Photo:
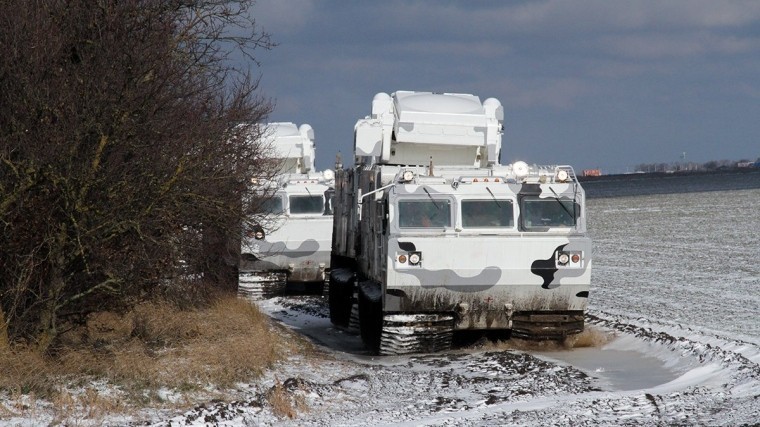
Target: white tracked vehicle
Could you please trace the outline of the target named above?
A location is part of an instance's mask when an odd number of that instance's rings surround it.
[[[255,298],[266,298],[282,293],[287,286],[300,291],[311,292],[321,290],[329,274],[332,225],[332,200],[335,175],[331,169],[316,173],[314,165],[315,146],[313,129],[307,123],[298,127],[291,122],[268,123],[264,134],[276,157],[283,160],[282,171],[272,182],[256,183],[262,186],[275,186],[274,196],[267,200],[265,208],[273,217],[267,224],[258,224],[246,231],[242,241],[239,286],[240,292]]]
[[[502,133],[503,109],[499,101],[490,97],[481,103],[477,95],[399,91],[389,95],[381,92],[373,98],[371,115],[355,124],[355,166],[337,170],[329,300],[331,322],[342,327],[355,323],[357,305],[359,329],[365,345],[383,355],[433,351],[449,348],[455,330],[510,330],[511,336],[532,339],[560,339],[583,331],[589,291],[591,263],[591,240],[587,237],[584,193],[571,167],[529,165],[520,161],[507,165],[499,164]]]

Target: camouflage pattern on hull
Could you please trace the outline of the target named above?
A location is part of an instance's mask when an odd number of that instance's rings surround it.
[[[307,239],[294,248],[289,248],[286,242],[278,241],[271,243],[267,241],[252,243],[250,250],[243,254],[240,266],[240,272],[251,272],[255,271],[266,272],[282,271],[288,273],[288,281],[295,282],[318,282],[326,280],[325,272],[329,269],[330,261],[330,241]]]
[[[287,280],[293,282],[318,282],[326,280],[326,273],[329,269],[330,252],[318,251],[307,257],[292,257],[272,256],[262,260],[248,255],[241,260],[239,270],[241,274],[257,272],[265,273],[274,272],[283,272],[287,273]]]
[[[590,253],[590,241],[584,237],[530,237],[509,238],[489,236],[452,238],[450,247],[446,239],[416,236],[389,243],[389,263],[395,268],[389,269],[384,308],[386,312],[403,313],[429,312],[434,313],[456,313],[455,329],[510,329],[514,313],[535,312],[559,313],[570,312],[583,312],[587,307],[591,264],[590,260],[577,268],[558,266],[557,254],[563,251]],[[418,268],[396,262],[399,254],[408,253],[410,248],[423,256]],[[473,268],[474,258],[491,264],[480,271]]]

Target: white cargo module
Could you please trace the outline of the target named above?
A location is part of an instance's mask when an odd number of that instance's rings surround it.
[[[372,115],[357,122],[355,129],[355,166],[337,171],[330,285],[330,314],[333,324],[347,326],[354,302],[358,304],[360,333],[366,345],[382,354],[395,354],[448,348],[454,330],[510,330],[512,336],[533,339],[562,339],[583,330],[589,290],[591,265],[591,240],[587,237],[584,192],[570,166],[537,166],[519,161],[508,165],[500,165],[503,112],[500,102],[492,97],[482,102],[476,95],[398,91],[391,95],[378,93],[372,102]]]
[[[266,201],[265,209],[271,214],[270,221],[255,226],[248,230],[243,238],[240,267],[240,291],[255,297],[266,297],[281,293],[286,284],[321,288],[329,272],[332,225],[332,199],[335,174],[330,169],[316,173],[314,165],[315,146],[313,129],[305,123],[299,127],[290,122],[269,123],[264,132],[265,143],[271,147],[274,157],[281,160],[282,170],[271,182],[255,183],[260,186],[275,186],[274,195]]]

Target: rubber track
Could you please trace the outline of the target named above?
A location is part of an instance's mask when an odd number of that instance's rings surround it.
[[[329,276],[329,271],[327,271],[324,278],[323,282],[322,295],[325,301],[329,301],[329,280],[330,274]]]
[[[270,274],[266,276],[262,276],[255,273],[241,273],[239,277],[238,296],[254,300],[259,300],[271,298],[280,295],[284,293],[287,283],[285,274]]]
[[[454,324],[454,317],[450,315],[428,314],[420,314],[416,315],[384,315],[380,344],[380,355],[397,355],[413,353],[424,353],[450,350],[452,340]]]
[[[346,330],[348,333],[355,334],[359,334],[360,329],[359,310],[359,306],[356,294],[352,299],[351,313],[350,316],[349,323]]]

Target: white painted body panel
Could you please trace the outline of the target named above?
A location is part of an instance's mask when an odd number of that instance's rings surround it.
[[[592,251],[586,228],[585,194],[570,165],[529,165],[520,161],[507,165],[499,164],[503,118],[501,102],[490,98],[481,103],[476,95],[398,91],[389,96],[381,92],[373,99],[371,116],[358,121],[355,130],[355,167],[337,172],[336,197],[339,205],[335,217],[333,261],[355,273],[361,300],[374,301],[374,295],[380,295],[384,315],[427,314],[454,315],[456,329],[513,329],[513,321],[520,323],[520,333],[540,337],[545,324],[553,337],[582,330],[583,314],[588,305]]]
[[[323,282],[330,266],[333,220],[332,198],[334,183],[334,174],[332,170],[314,171],[314,159],[315,149],[313,129],[307,123],[299,126],[289,122],[268,123],[263,134],[264,141],[271,149],[273,157],[282,160],[282,172],[270,181],[256,184],[265,188],[276,189],[270,202],[279,201],[279,205],[264,224],[256,224],[254,228],[264,232],[263,238],[256,238],[255,230],[247,230],[243,238],[241,250],[240,272],[265,275],[269,273],[286,273],[288,282]],[[295,199],[318,201],[300,203],[297,210]]]
[[[308,282],[323,281],[325,277],[325,271],[329,270],[332,233],[332,216],[301,216],[283,218],[279,223],[277,229],[267,234],[264,240],[259,240],[247,238],[244,244],[244,253],[249,253],[266,262],[268,267],[257,270],[263,272],[271,272],[280,271],[287,272],[289,281],[296,282]]]

